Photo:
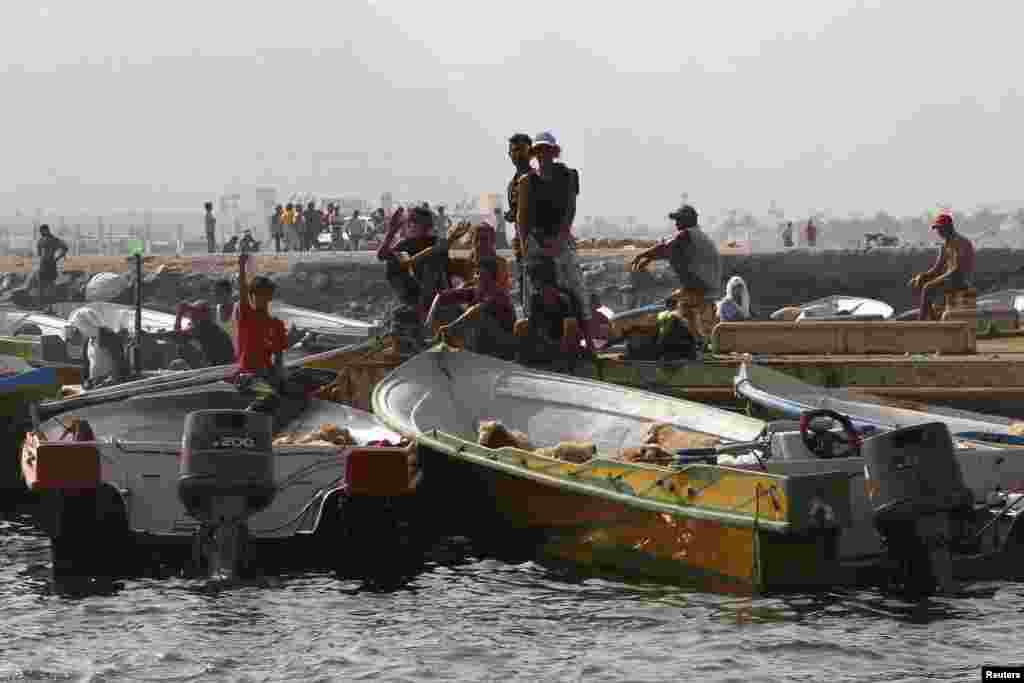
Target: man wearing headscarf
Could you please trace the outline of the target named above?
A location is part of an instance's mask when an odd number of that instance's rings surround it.
[[[83,388],[89,388],[107,381],[119,382],[128,376],[127,361],[123,344],[120,337],[111,329],[103,324],[103,320],[97,312],[90,307],[86,306],[75,309],[69,316],[69,325],[79,332],[86,340],[84,357],[85,363]]]
[[[185,303],[179,304],[174,329],[176,336],[187,346],[194,342],[203,356],[199,359],[193,354],[187,359],[192,367],[203,365],[226,365],[235,362],[236,350],[231,336],[214,320],[215,310],[206,300],[199,300],[191,304]],[[187,330],[183,329],[183,318],[189,318],[190,324]]]
[[[745,321],[751,319],[750,300],[747,285],[741,276],[732,276],[726,286],[726,296],[717,303],[717,317],[723,322],[732,322]]]

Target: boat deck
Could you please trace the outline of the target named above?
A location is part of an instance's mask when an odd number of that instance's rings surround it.
[[[758,363],[786,373],[810,384],[829,387],[853,387],[879,396],[927,402],[985,401],[1024,401],[1024,334],[977,340],[977,354],[833,355],[721,355],[706,359],[703,363],[661,367],[653,363],[630,363],[615,355],[606,356],[601,364],[590,369],[594,377],[653,389],[683,398],[717,402],[729,402],[734,399],[733,379],[743,359],[754,357]]]

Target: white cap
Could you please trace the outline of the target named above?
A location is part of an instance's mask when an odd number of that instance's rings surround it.
[[[560,147],[554,134],[549,131],[544,131],[536,135],[533,142],[533,147],[544,146],[551,146],[560,149]]]

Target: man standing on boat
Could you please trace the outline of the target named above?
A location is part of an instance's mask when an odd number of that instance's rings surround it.
[[[580,323],[588,352],[593,354],[592,317],[571,232],[580,186],[578,172],[557,160],[562,151],[553,133],[543,131],[534,138],[531,153],[538,161],[538,169],[520,177],[517,184],[517,224],[528,270],[526,280],[525,314],[529,317],[532,298],[529,273],[534,264],[544,259],[554,263],[558,286],[577,300],[576,306],[580,312]]]
[[[266,276],[257,276],[249,284],[246,269],[249,255],[243,252],[239,257],[239,286],[240,292],[238,308],[237,335],[239,374],[238,387],[241,392],[252,395],[256,398],[247,410],[272,413],[276,410],[285,378],[284,374],[283,355],[287,347],[287,331],[283,322],[270,314],[270,305],[275,289],[274,283]]]
[[[909,283],[912,289],[919,290],[919,320],[924,321],[931,319],[931,295],[938,290],[947,294],[947,300],[963,296],[972,290],[975,265],[975,253],[972,241],[956,232],[952,216],[943,212],[933,222],[931,228],[937,232],[944,242],[936,262],[929,270],[914,276]]]
[[[710,335],[715,316],[715,300],[721,295],[722,263],[720,254],[714,243],[698,226],[698,214],[694,207],[688,204],[669,214],[669,218],[675,221],[676,235],[640,253],[631,261],[631,271],[636,272],[644,271],[651,261],[667,259],[680,281],[681,288],[671,295],[676,307],[690,325],[692,334],[705,338]]]
[[[520,304],[526,309],[526,296],[524,255],[523,246],[525,242],[522,230],[517,221],[518,199],[518,184],[521,178],[531,172],[530,159],[530,149],[532,145],[532,138],[524,133],[516,133],[508,139],[508,155],[515,168],[515,172],[507,187],[508,210],[504,217],[506,222],[513,223],[515,235],[512,241],[512,246],[516,261],[517,275],[520,292]]]

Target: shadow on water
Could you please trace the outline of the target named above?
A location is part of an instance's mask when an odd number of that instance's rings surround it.
[[[0,517],[0,544],[17,585],[0,586],[0,590],[66,600],[115,596],[139,583],[159,582],[173,590],[183,589],[189,594],[211,598],[247,590],[274,590],[286,588],[311,577],[331,577],[337,593],[348,596],[420,593],[457,580],[477,583],[481,591],[511,592],[607,603],[633,602],[688,611],[696,609],[715,620],[738,625],[811,622],[824,618],[878,618],[916,625],[977,618],[982,611],[977,603],[994,600],[1011,585],[1004,582],[969,584],[955,595],[912,602],[879,590],[857,589],[772,595],[754,595],[716,591],[705,579],[694,577],[673,583],[646,582],[601,571],[582,571],[574,565],[541,559],[529,539],[492,538],[489,542],[462,537],[444,537],[401,555],[389,554],[376,564],[342,562],[332,570],[263,566],[257,572],[237,579],[223,580],[190,575],[186,568],[165,563],[141,564],[115,579],[54,578],[49,563],[49,541],[24,514]]]

